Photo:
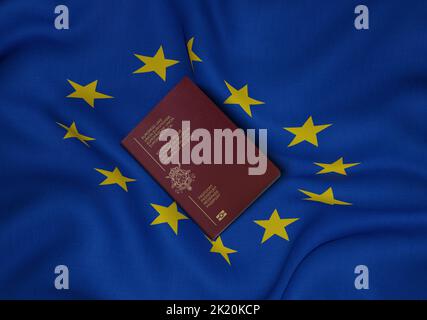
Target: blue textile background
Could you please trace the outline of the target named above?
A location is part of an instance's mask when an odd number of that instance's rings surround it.
[[[328,0],[324,1],[197,1],[193,0],[159,1],[62,1],[70,9],[70,29],[58,31],[54,27],[56,1],[2,0],[0,4],[0,263],[0,298],[76,299],[80,298],[147,299],[328,299],[427,298],[427,31],[427,1],[364,1],[370,10],[370,30],[358,31],[353,26],[357,1]],[[211,244],[192,220],[180,220],[178,236],[165,224],[150,226],[157,214],[150,204],[170,205],[172,199],[120,145],[121,140],[184,75],[188,75],[242,128],[268,128],[268,155],[283,171],[282,177],[221,236],[224,245],[238,251],[230,256],[231,266],[218,254],[210,252]],[[143,64],[133,54],[154,55],[161,44],[168,59],[180,60],[179,64],[168,68],[165,82],[153,73],[131,74]],[[297,217],[298,221],[287,227],[289,241],[274,236],[261,245],[263,229],[252,221],[269,218],[275,208],[282,217]],[[318,135],[319,148],[305,142],[288,148],[293,136],[282,128],[301,126],[311,115],[316,124],[333,123],[330,127]],[[222,104],[229,95],[224,79],[238,89],[248,83],[250,95],[266,104],[252,107],[253,117],[246,115],[239,106]],[[73,91],[67,78],[84,85],[98,79],[98,91],[111,95],[115,99],[97,100],[93,109],[80,99],[65,98]],[[304,200],[298,188],[320,193],[332,186],[337,199],[351,202],[353,206],[333,206]],[[104,178],[94,168],[112,170],[116,165],[125,176],[138,180],[128,184],[128,193],[116,185],[98,186]],[[348,170],[348,176],[333,174],[315,175],[319,168],[313,162],[332,162],[340,158],[361,164]],[[65,132],[56,122],[69,125],[74,120],[82,133],[96,138],[89,149],[75,139],[62,140]],[[369,267],[370,290],[355,290],[354,267],[361,264]],[[62,263],[70,269],[70,290],[56,290],[54,268]],[[204,62],[194,64],[194,74],[188,59],[186,41],[195,36],[193,49]]]

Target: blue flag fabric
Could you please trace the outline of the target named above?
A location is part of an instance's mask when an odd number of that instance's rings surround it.
[[[366,299],[427,298],[427,124],[427,26],[425,1],[365,1],[369,14],[369,30],[355,29],[357,1],[189,1],[68,1],[69,29],[55,29],[66,24],[63,8],[55,13],[56,1],[0,1],[0,176],[2,183],[0,198],[0,298],[78,299]],[[242,128],[268,128],[268,155],[283,171],[282,177],[215,241],[209,241],[193,221],[177,214],[184,213],[155,181],[120,145],[121,140],[183,76],[189,76]]]

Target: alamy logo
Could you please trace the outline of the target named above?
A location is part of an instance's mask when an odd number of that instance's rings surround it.
[[[54,13],[57,14],[57,15],[54,21],[54,25],[57,30],[68,30],[69,28],[69,10],[67,6],[65,5],[59,5],[55,7]]]
[[[54,273],[57,274],[56,279],[55,277],[54,285],[57,290],[64,290],[62,289],[68,290],[69,288],[69,270],[67,266],[65,265],[59,265],[55,267]]]
[[[355,7],[354,13],[357,14],[357,15],[354,21],[354,25],[357,30],[368,30],[369,28],[369,8],[365,5],[359,5]]]
[[[161,148],[159,152],[159,159],[162,164],[166,165],[173,164],[177,165],[186,164],[247,164],[252,165],[248,169],[248,175],[262,175],[266,172],[267,166],[267,129],[259,129],[259,151],[257,155],[255,144],[254,145],[256,129],[247,129],[247,137],[242,129],[214,129],[213,136],[209,130],[201,128],[191,131],[190,121],[182,121],[182,126],[179,132],[177,130],[170,128],[163,129],[160,133],[159,138],[160,141],[166,142]],[[170,177],[173,181],[179,181],[182,187],[181,181],[192,183],[189,176],[176,169]]]
[[[357,276],[354,281],[354,285],[357,290],[361,290],[363,289],[368,290],[369,288],[369,270],[367,266],[365,265],[357,265],[354,270],[354,273],[358,275]]]

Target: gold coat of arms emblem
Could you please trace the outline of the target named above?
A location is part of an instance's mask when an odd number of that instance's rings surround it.
[[[191,185],[192,183],[196,178],[195,174],[190,171],[192,170],[186,170],[179,167],[181,166],[177,166],[170,169],[169,174],[165,177],[171,180],[171,185],[172,189],[174,189],[176,193],[181,193],[184,191],[191,191],[192,189]]]

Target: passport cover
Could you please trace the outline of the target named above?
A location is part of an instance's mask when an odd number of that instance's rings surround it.
[[[238,127],[186,76],[177,84],[137,126],[123,139],[122,144],[133,156],[154,178],[200,227],[209,238],[214,239],[225,229],[259,196],[280,176],[280,170],[267,158],[267,171],[262,175],[248,175],[248,168],[252,166],[248,163],[244,164],[172,164],[164,165],[159,159],[159,150],[167,142],[159,141],[160,131],[166,128],[180,130],[182,121],[190,121],[191,130],[202,128],[206,129],[213,135],[214,129],[229,129],[234,130]],[[233,153],[236,160],[236,146]],[[250,140],[246,139],[246,143],[254,143]],[[198,143],[192,141],[190,146]]]

